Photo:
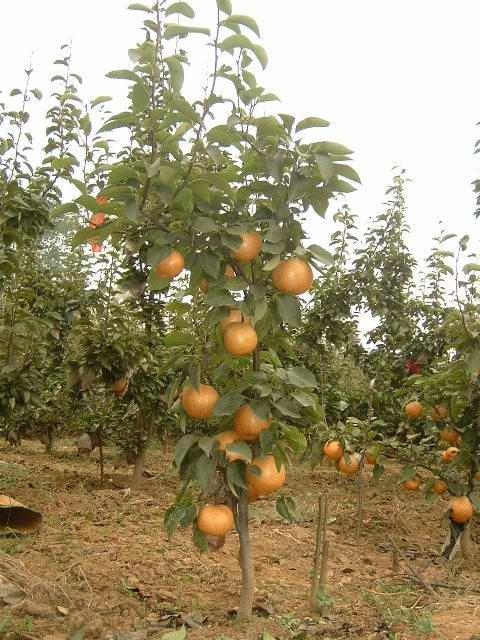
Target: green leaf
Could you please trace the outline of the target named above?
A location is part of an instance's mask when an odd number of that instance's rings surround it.
[[[229,15],[232,13],[232,5],[231,0],[217,0],[217,6],[220,11]]]
[[[230,453],[236,453],[241,455],[242,459],[247,462],[251,462],[252,458],[252,453],[250,448],[245,442],[241,441],[237,441],[232,443],[231,443],[226,446],[226,451]]]
[[[173,251],[170,245],[164,246],[155,245],[149,248],[147,252],[147,264],[153,267],[155,267]]]
[[[218,225],[210,218],[199,216],[193,221],[193,226],[195,230],[201,233],[212,233],[218,231],[219,229]]]
[[[267,94],[263,94],[258,100],[257,103],[262,103],[272,101],[280,101],[280,99],[276,94],[270,93],[265,93]]]
[[[278,411],[284,415],[293,418],[302,418],[296,406],[292,401],[287,398],[281,398],[275,405]]]
[[[93,196],[81,195],[75,201],[79,206],[84,208],[93,213],[98,213],[98,206],[97,202]]]
[[[194,33],[203,34],[209,36],[210,34],[210,29],[206,28],[196,27],[192,27],[170,23],[165,25],[164,36],[167,40],[180,36],[185,36],[189,34]]]
[[[162,635],[161,640],[186,640],[187,636],[187,630],[184,624],[181,628],[174,631],[168,632]],[[205,543],[208,550],[208,544],[205,538]],[[193,535],[195,536],[196,531],[200,531],[197,528]],[[199,532],[204,538],[205,537],[203,533]],[[197,547],[198,547],[197,543],[194,541]]]
[[[39,100],[41,100],[43,95],[40,89],[36,88],[31,91],[34,96]]]
[[[261,420],[268,420],[270,416],[270,403],[266,400],[252,400],[250,403],[250,407],[257,417],[258,416]]]
[[[240,461],[236,461],[227,465],[227,482],[230,489],[234,495],[238,497],[237,486],[247,491],[247,486],[245,476],[245,465]]]
[[[291,523],[295,522],[296,516],[296,507],[295,502],[292,497],[284,496],[282,495],[278,497],[276,504],[276,509],[280,516],[286,520]]]
[[[333,142],[327,141],[311,144],[311,149],[312,153],[324,153],[333,154],[348,155],[354,152],[353,151],[341,144]]]
[[[232,51],[237,48],[250,50],[257,58],[263,68],[266,68],[268,61],[268,57],[264,48],[257,44],[252,43],[246,36],[240,34],[236,34],[226,38],[220,45],[220,49],[224,51]]]
[[[175,463],[178,468],[180,467],[185,457],[194,444],[198,441],[198,437],[193,434],[185,434],[177,443],[175,447]]]
[[[323,248],[318,245],[313,244],[308,247],[308,249],[313,256],[319,261],[326,265],[330,266],[334,264],[334,259],[330,252]]]
[[[378,479],[382,477],[385,473],[385,469],[383,465],[379,464],[375,464],[373,468],[373,470],[372,474],[374,479]]]
[[[113,185],[117,186],[130,180],[134,180],[138,181],[138,175],[136,171],[130,167],[123,165],[115,165],[111,170],[109,176],[109,185]]]
[[[103,103],[105,103],[112,100],[112,97],[108,96],[100,96],[91,101],[91,106],[92,108],[97,106]]]
[[[70,183],[74,185],[83,195],[87,195],[88,190],[86,186],[82,181],[69,177],[68,179]]]
[[[199,365],[193,365],[189,370],[189,378],[192,386],[195,390],[199,391],[201,382],[201,370]]]
[[[310,202],[316,213],[324,217],[329,205],[329,194],[325,192],[326,191],[320,188],[308,192],[306,200]]]
[[[209,294],[205,297],[205,304],[210,307],[227,306],[232,306],[236,303],[231,293],[225,290],[218,290],[220,291],[213,292]]]
[[[169,278],[163,277],[158,276],[154,269],[152,269],[149,274],[148,283],[149,289],[152,291],[160,291],[167,288],[170,285],[171,281]]]
[[[474,263],[467,263],[463,268],[464,273],[469,273],[473,271],[480,271],[480,264]]]
[[[78,213],[78,207],[76,203],[70,202],[66,203],[54,207],[51,213],[52,217],[57,217],[65,213]]]
[[[315,407],[317,402],[316,398],[312,395],[303,391],[297,390],[291,393],[292,397],[300,404],[305,407]]]
[[[204,454],[196,461],[196,478],[202,492],[207,493],[209,488],[213,485],[216,477],[216,462],[206,454]]]
[[[207,134],[207,138],[210,143],[215,142],[224,146],[228,146],[240,143],[241,138],[238,132],[232,126],[221,124],[223,125],[218,125],[209,130]]]
[[[297,427],[290,425],[284,425],[282,429],[285,439],[288,445],[292,448],[293,452],[297,455],[301,453],[305,450],[307,445],[307,441],[306,437]]]
[[[217,279],[220,271],[220,262],[218,257],[213,253],[208,251],[200,254],[199,261],[203,271],[214,278]]]
[[[474,348],[470,353],[467,358],[465,362],[465,369],[470,375],[474,373],[480,369],[480,348]]]
[[[195,546],[201,553],[205,553],[209,550],[209,546],[208,541],[204,533],[199,530],[198,527],[194,526],[192,540]],[[177,630],[179,631],[170,632],[162,636],[162,640],[166,638],[172,634],[177,633],[182,630]],[[181,639],[186,638],[186,633],[185,636],[181,636]]]
[[[350,165],[342,164],[334,164],[335,173],[338,175],[341,175],[357,183],[361,183],[361,180],[358,174]]]
[[[141,79],[140,76],[129,70],[114,70],[107,73],[106,76],[107,78],[116,79],[120,79],[125,80],[132,81],[136,83],[142,80]]]
[[[327,154],[320,154],[318,153],[314,155],[321,174],[325,181],[329,182],[334,175],[334,164],[330,158]]]
[[[321,118],[317,117],[311,117],[304,119],[298,123],[295,129],[295,133],[311,128],[323,127],[327,127],[331,124],[329,122]]]
[[[137,222],[139,217],[139,205],[137,201],[133,198],[129,198],[125,203],[125,207],[127,218],[133,222]]]
[[[399,477],[399,482],[402,482],[410,480],[414,477],[416,471],[414,466],[405,466],[402,470]]]
[[[215,438],[208,436],[204,436],[199,440],[198,445],[198,447],[209,457],[215,442]]]
[[[164,59],[164,61],[167,65],[169,69],[172,90],[174,94],[179,94],[183,86],[184,80],[184,70],[183,65],[178,58],[174,56],[171,56]]]
[[[232,414],[245,402],[245,398],[238,392],[233,391],[226,394],[222,395],[216,403],[213,412],[213,416],[223,416]]]
[[[223,319],[227,318],[230,314],[230,309],[226,307],[216,307],[210,311],[207,317],[207,326],[212,327],[220,323]]]
[[[165,17],[174,14],[180,14],[185,16],[185,17],[193,19],[195,17],[195,13],[192,7],[188,3],[184,2],[175,2],[167,8],[165,13]]]
[[[301,311],[299,299],[291,295],[281,295],[277,297],[276,302],[278,312],[283,322],[290,326],[297,327],[301,327]]]
[[[302,388],[317,388],[318,386],[317,382],[313,373],[304,367],[300,366],[296,366],[298,367],[293,367],[286,370],[287,379],[289,383],[297,387]]]
[[[231,277],[226,280],[224,287],[230,291],[243,291],[248,288],[247,281],[240,277],[236,276],[237,277]]]
[[[236,15],[231,15],[223,21],[220,24],[229,27],[232,25],[241,25],[246,27],[253,31],[256,35],[260,37],[260,33],[259,28],[255,20],[248,16],[234,14]]]
[[[273,271],[280,262],[281,260],[281,256],[279,255],[275,255],[265,263],[262,267],[264,271]]]
[[[273,438],[273,434],[271,429],[264,429],[259,436],[260,448],[261,456],[263,457],[272,453],[273,443],[274,442]]]
[[[137,114],[143,113],[149,109],[150,103],[150,97],[148,89],[144,82],[137,82],[133,87],[131,92],[131,96],[133,111]]]
[[[144,12],[152,13],[152,9],[146,5],[141,3],[133,3],[129,5],[128,4],[128,9],[131,10],[143,11]]]
[[[98,229],[87,227],[88,228],[81,229],[74,235],[71,242],[71,247],[75,248],[85,243],[92,238],[98,237]]]
[[[261,298],[255,305],[254,322],[255,324],[261,320],[266,314],[268,310],[268,303],[266,298]]]
[[[190,333],[186,332],[182,332],[173,332],[165,336],[164,339],[165,346],[169,347],[174,346],[179,346],[193,344],[195,343],[196,339],[194,335]]]
[[[344,193],[350,193],[356,191],[356,187],[345,181],[339,179],[335,177],[329,183],[329,189],[335,192]]]

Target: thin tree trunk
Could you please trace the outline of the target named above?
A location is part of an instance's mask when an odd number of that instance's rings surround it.
[[[372,380],[369,387],[368,411],[367,424],[366,429],[364,425],[364,432],[363,445],[358,475],[357,509],[357,536],[360,537],[363,523],[363,472],[365,464],[366,450],[368,445],[369,435],[373,413],[373,380]]]
[[[54,431],[52,427],[48,425],[47,430],[47,441],[45,449],[45,452],[50,454],[53,450],[54,446]]]
[[[103,442],[103,436],[101,427],[98,427],[97,432],[97,436],[99,452],[100,474],[100,481],[101,487],[103,487],[104,481],[104,465]]]
[[[139,489],[141,484],[145,463],[145,451],[143,450],[138,452],[135,459],[135,465],[131,481],[130,488],[133,492]]]
[[[324,495],[320,495],[319,500],[316,540],[315,558],[310,597],[310,604],[312,612],[323,614],[323,609],[318,596],[325,593],[326,574],[328,554],[328,542],[326,530],[327,524],[327,497]]]
[[[254,591],[255,587],[253,562],[249,530],[249,519],[248,492],[242,489],[238,502],[238,510],[236,520],[237,531],[239,535],[240,544],[239,563],[241,568],[242,578],[240,601],[237,613],[237,621],[242,622],[246,621],[251,617],[254,599]]]
[[[472,555],[471,532],[471,526],[469,522],[465,528],[461,536],[460,541],[461,554],[463,559],[467,560],[471,559]]]

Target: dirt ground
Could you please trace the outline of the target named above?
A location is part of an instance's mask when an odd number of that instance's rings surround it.
[[[163,513],[174,497],[177,481],[170,454],[159,448],[150,450],[146,466],[155,477],[145,478],[140,492],[125,496],[128,476],[115,473],[107,462],[107,482],[101,488],[96,457],[77,458],[72,442],[63,440],[53,455],[45,455],[40,444],[25,441],[17,451],[0,444],[0,492],[43,512],[44,524],[40,534],[0,537],[0,582],[14,582],[27,592],[27,599],[14,606],[4,606],[0,598],[0,638],[11,640],[58,640],[75,639],[132,640],[157,639],[185,623],[189,640],[328,639],[412,640],[418,638],[468,640],[480,633],[480,530],[477,523],[473,526],[474,560],[468,563],[459,558],[446,565],[438,556],[447,526],[441,517],[448,503],[442,499],[429,506],[420,494],[407,494],[396,486],[393,468],[378,482],[365,472],[363,523],[358,536],[356,484],[326,465],[315,471],[300,466],[288,473],[287,492],[297,497],[299,520],[294,524],[283,522],[276,512],[274,498],[257,502],[251,508],[251,527],[255,559],[257,611],[249,625],[235,625],[231,610],[238,602],[240,572],[237,561],[238,536],[231,533],[223,550],[200,555],[193,545],[189,531],[178,533],[169,543],[163,525]],[[327,575],[328,607],[323,618],[312,617],[307,606],[315,536],[315,517],[319,492],[329,494],[329,567]],[[430,583],[441,583],[462,588],[435,587],[435,595],[398,574],[408,571],[402,559],[394,571],[392,542],[400,548],[409,565]],[[84,625],[84,633],[74,633]]]

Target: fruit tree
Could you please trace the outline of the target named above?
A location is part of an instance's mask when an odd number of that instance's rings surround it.
[[[257,40],[259,29],[252,17],[234,14],[230,0],[216,1],[213,28],[194,25],[194,10],[188,3],[163,0],[150,7],[136,3],[130,8],[143,13],[145,38],[128,52],[134,68],[113,71],[107,76],[129,82],[129,109],[111,116],[102,130],[127,129],[129,144],[108,167],[101,166],[108,179],[100,193],[109,199],[109,220],[93,230],[88,228],[78,235],[77,242],[108,239],[135,260],[138,280],[154,292],[173,292],[184,314],[191,318],[192,329],[167,335],[171,344],[188,346],[191,354],[187,377],[179,376],[168,390],[174,409],[187,432],[177,444],[175,458],[183,483],[175,504],[165,515],[168,530],[193,524],[195,542],[202,548],[219,545],[235,523],[239,537],[242,586],[237,618],[246,619],[251,614],[254,594],[254,575],[248,524],[249,500],[278,490],[284,482],[290,454],[299,452],[306,441],[299,427],[306,417],[313,422],[321,420],[322,412],[315,394],[316,378],[302,366],[284,368],[274,347],[288,330],[301,324],[302,297],[312,287],[314,270],[329,257],[325,250],[314,244],[307,245],[302,222],[311,209],[323,217],[333,196],[351,190],[356,174],[348,164],[351,151],[340,144],[323,140],[317,133],[329,123],[318,117],[295,118],[271,107],[279,98],[265,90],[257,78],[258,68],[267,66],[267,54]],[[212,54],[208,88],[198,87],[196,99],[183,89],[190,62],[189,41],[203,38]],[[208,419],[228,433],[204,436]],[[291,499],[283,497],[278,504],[283,515],[290,515]],[[83,199],[82,204],[96,213],[95,199]],[[172,285],[172,280],[188,273],[188,279]]]

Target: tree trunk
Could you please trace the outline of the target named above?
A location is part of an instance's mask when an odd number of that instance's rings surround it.
[[[310,605],[312,612],[317,613],[324,614],[324,606],[320,604],[319,596],[325,594],[326,575],[328,555],[327,522],[327,497],[324,495],[320,495],[319,500],[316,539],[315,557],[310,596]]]
[[[461,536],[460,541],[461,554],[463,559],[467,560],[471,559],[472,555],[471,534],[471,527],[469,522],[465,528]]]
[[[54,430],[51,426],[47,426],[47,441],[45,447],[45,452],[50,454],[53,450],[54,446]]]
[[[242,573],[242,583],[241,588],[240,601],[237,613],[237,621],[242,622],[247,621],[251,616],[253,607],[254,595],[254,573],[252,553],[249,532],[249,521],[248,492],[242,489],[238,502],[238,513],[236,519],[236,525],[240,543],[239,562]]]
[[[145,461],[145,451],[143,450],[138,452],[135,459],[135,465],[131,480],[130,489],[134,491],[138,490],[140,487],[144,469]]]
[[[104,481],[104,465],[103,442],[103,436],[101,427],[98,427],[97,432],[97,437],[99,452],[100,474],[100,481],[101,487],[103,487]]]

